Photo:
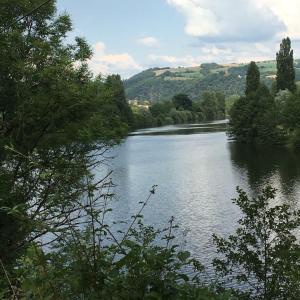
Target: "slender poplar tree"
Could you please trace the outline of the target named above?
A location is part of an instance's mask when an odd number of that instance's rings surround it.
[[[246,87],[245,94],[248,95],[252,92],[256,92],[259,87],[260,83],[260,73],[258,68],[255,62],[253,61],[251,61],[248,68],[246,80]]]
[[[278,51],[276,55],[277,65],[277,81],[276,79],[277,87],[277,91],[287,89],[293,92],[296,88],[295,81],[295,71],[294,66],[293,51],[291,48],[291,41],[288,36],[287,38],[283,39],[281,45],[280,43],[280,48],[279,53]]]

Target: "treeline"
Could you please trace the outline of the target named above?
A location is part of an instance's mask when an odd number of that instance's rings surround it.
[[[277,73],[276,80],[273,84],[272,88],[270,89],[260,81],[260,72],[254,61],[250,63],[247,74],[246,83],[245,96],[239,98],[234,104],[230,112],[230,133],[237,141],[250,143],[289,144],[300,147],[300,91],[295,82],[295,74],[293,54],[291,47],[291,42],[289,38],[284,38],[280,46],[280,49],[276,56],[277,64]]]
[[[132,107],[136,128],[140,128],[151,127],[175,124],[192,123],[221,119],[225,119],[225,96],[219,92],[210,92],[208,91],[203,93],[200,99],[196,101],[192,101],[186,94],[178,94],[173,97],[171,101],[156,102],[151,105],[149,109],[137,107]]]

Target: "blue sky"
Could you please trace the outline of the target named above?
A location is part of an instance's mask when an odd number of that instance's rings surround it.
[[[298,26],[300,17],[300,0],[294,0],[85,0],[58,0],[58,13],[66,12],[70,14],[75,28],[70,38],[76,35],[85,37],[94,50],[94,55],[89,64],[94,73],[119,73],[125,79],[146,68],[168,66],[172,67],[183,66],[194,66],[209,62],[225,63],[257,61],[261,60],[274,59],[276,51],[282,38],[289,35],[292,39],[296,57],[300,57],[300,27]]]

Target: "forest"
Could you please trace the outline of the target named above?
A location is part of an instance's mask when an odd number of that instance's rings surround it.
[[[145,118],[138,119],[127,103],[124,86],[120,75],[100,76],[94,77],[87,64],[93,52],[85,39],[76,37],[73,44],[66,37],[73,27],[69,15],[57,13],[55,1],[38,1],[39,7],[28,14],[37,2],[30,0],[5,0],[1,2],[0,19],[0,299],[186,299],[297,299],[300,292],[300,246],[294,234],[300,223],[300,211],[292,210],[288,204],[272,205],[277,190],[267,186],[257,197],[252,197],[238,187],[234,203],[242,212],[236,231],[227,237],[212,235],[217,254],[213,262],[215,276],[207,283],[204,266],[177,243],[176,237],[179,227],[172,216],[164,228],[144,224],[143,215],[145,207],[151,205],[151,199],[156,194],[157,186],[153,185],[145,199],[140,201],[140,208],[129,220],[118,220],[125,228],[117,233],[109,216],[115,197],[110,173],[96,178],[95,170],[103,167],[109,158],[105,155],[113,146],[121,144],[131,128],[149,126]],[[293,57],[289,39],[284,39],[277,57],[278,70],[276,96],[260,83],[257,67],[252,62],[248,70],[246,96],[239,98],[230,112],[231,133],[239,140],[276,141],[282,136],[295,144],[299,141],[300,98],[294,82]],[[225,96],[218,92],[206,92],[200,102],[193,101],[185,94],[176,94],[171,102],[157,103],[150,108],[152,122],[158,125],[218,119],[225,117]],[[248,123],[240,123],[240,116],[248,117]]]

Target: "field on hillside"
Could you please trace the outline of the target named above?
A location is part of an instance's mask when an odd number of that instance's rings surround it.
[[[234,64],[220,65],[213,63],[194,67],[162,68],[157,68],[149,69],[137,74],[124,82],[126,90],[127,99],[134,99],[156,101],[170,100],[175,94],[182,93],[188,94],[192,99],[196,99],[200,97],[203,92],[207,90],[214,91],[221,91],[227,96],[243,94],[248,64]],[[270,87],[275,79],[276,73],[276,61],[264,61],[257,63],[261,73],[261,79]],[[300,60],[295,60],[296,76],[296,80],[300,81]]]

